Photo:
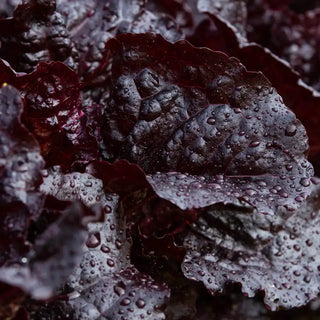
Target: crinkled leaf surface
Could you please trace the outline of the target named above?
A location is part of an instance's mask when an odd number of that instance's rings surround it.
[[[98,158],[98,150],[97,141],[90,132],[90,127],[86,127],[86,118],[82,109],[80,94],[80,87],[77,74],[61,63],[57,62],[48,63],[40,63],[34,72],[24,76],[15,75],[2,60],[0,67],[7,75],[3,75],[2,80],[12,84],[18,88],[26,103],[26,114],[24,120],[29,129],[36,137],[40,143],[41,147],[41,151],[46,161],[47,166],[59,164],[58,165],[70,166],[74,161],[85,162]]]
[[[23,103],[17,90],[9,86],[4,85],[0,90],[0,150],[0,202],[1,206],[9,205],[15,202],[20,202],[26,205],[31,215],[35,217],[41,209],[43,196],[39,193],[39,186],[41,183],[41,170],[44,164],[40,152],[39,145],[33,136],[24,126],[21,122],[21,115],[23,111]]]
[[[117,207],[119,198],[113,194],[105,194],[102,181],[87,173],[62,174],[57,167],[54,171],[50,170],[41,189],[46,193],[51,194],[62,200],[79,199],[93,208],[98,206],[104,210],[105,222],[94,222],[88,224],[89,235],[84,248],[85,251],[79,265],[69,277],[68,286],[74,290],[69,296],[69,300],[66,304],[66,310],[74,315],[74,319],[120,319],[133,315],[138,317],[142,316],[146,319],[164,319],[163,313],[157,307],[163,305],[169,294],[168,288],[164,285],[156,282],[148,275],[140,273],[130,262],[130,251],[131,243],[126,234],[125,221]]]
[[[205,46],[212,49],[225,52],[240,59],[249,71],[262,71],[263,73],[277,90],[282,97],[286,105],[291,109],[306,128],[308,134],[310,147],[309,161],[314,165],[317,175],[319,170],[319,132],[318,128],[320,123],[319,116],[319,110],[320,100],[318,92],[308,86],[301,80],[300,76],[290,65],[287,61],[282,59],[276,55],[267,48],[255,43],[249,43],[242,38],[233,28],[228,21],[224,21],[218,16],[210,14],[211,21],[204,27],[204,30],[197,30],[193,37],[187,39],[197,46]],[[214,31],[216,27],[218,31]]]
[[[30,219],[30,213],[26,205],[21,202],[15,202],[8,204],[1,204],[0,225],[0,266],[3,266],[5,264],[20,263],[22,257],[24,257],[29,250],[29,246],[26,241],[28,228]]]
[[[119,33],[138,33],[151,32],[160,33],[170,41],[175,41],[181,38],[182,34],[177,23],[167,14],[155,11],[151,12],[145,6],[146,0],[136,0],[132,1],[124,0],[113,0],[108,2],[96,0],[73,2],[75,1],[57,0],[57,11],[63,15],[67,26],[71,33],[71,39],[79,53],[79,74],[84,77],[87,81],[94,79],[99,73],[109,64],[109,57],[105,43],[111,38]]]
[[[31,72],[40,61],[66,61],[70,66],[75,67],[75,63],[76,53],[73,52],[73,47],[68,30],[66,28],[64,20],[61,14],[55,11],[55,0],[51,1],[40,1],[24,0],[15,10],[12,17],[0,20],[0,39],[1,43],[0,52],[0,57],[8,61],[18,71]]]
[[[308,145],[304,128],[291,111],[285,107],[280,97],[262,75],[249,72],[235,59],[218,52],[195,48],[184,41],[172,44],[155,35],[131,35],[127,34],[110,41],[108,45],[113,54],[113,74],[114,88],[105,111],[105,117],[102,129],[104,139],[110,158],[126,158],[138,164],[147,172],[176,171],[198,175],[193,181],[204,179],[205,175],[210,175],[209,184],[216,184],[218,190],[224,190],[224,186],[237,185],[241,192],[235,195],[222,191],[219,199],[214,200],[215,194],[211,194],[212,203],[228,201],[249,196],[253,205],[263,211],[272,212],[279,204],[294,208],[309,194],[308,179],[313,173],[313,169],[305,158]],[[159,179],[153,185],[156,191],[165,188],[173,194],[177,189],[164,186],[169,180],[169,175],[164,176],[162,184],[156,185],[161,179],[161,174],[148,180]],[[259,201],[263,193],[271,199],[267,202]],[[183,187],[189,189],[185,182]],[[216,187],[213,185],[210,192]]]
[[[152,186],[148,183],[148,179],[142,169],[138,166],[122,159],[118,160],[111,164],[105,161],[95,161],[86,167],[87,172],[103,180],[105,190],[119,194],[127,221],[133,227],[138,225],[139,232],[145,237],[155,236],[162,237],[169,233],[173,234],[182,230],[185,223],[196,220],[196,213],[191,211],[184,211],[172,204],[173,201],[165,201],[166,197],[159,194],[160,198],[155,194]]]
[[[195,208],[202,208],[220,202],[226,204],[236,202],[236,198],[242,200],[266,213],[276,206],[272,203],[275,201],[286,204],[294,209],[287,200],[289,191],[282,188],[277,177],[270,177],[266,179],[263,175],[252,180],[241,177],[238,178],[234,177],[231,179],[222,175],[213,177],[198,176],[173,172],[168,173],[161,173],[148,176],[148,180],[157,194],[162,198],[167,200],[175,204],[183,210]],[[305,188],[309,188],[310,183],[308,179],[302,178],[298,187],[301,191]],[[303,201],[303,193],[295,198],[295,202],[294,206]]]
[[[319,56],[318,54],[320,42],[319,16],[320,12],[320,8],[311,7],[312,10],[304,12],[304,10],[298,13],[285,6],[278,10],[276,10],[269,6],[266,1],[251,1],[248,5],[248,25],[247,27],[249,40],[257,42],[270,49],[281,57],[287,60],[295,69],[301,73],[303,80],[319,91],[319,77],[318,73],[319,63]],[[312,3],[312,1],[308,2],[297,1],[302,6],[307,3]]]
[[[245,1],[239,0],[232,1],[228,0],[210,1],[212,0],[198,0],[197,7],[200,12],[208,12],[214,15],[218,16],[232,25],[238,30],[241,35],[246,35],[246,29],[247,10]]]
[[[0,269],[0,280],[17,287],[30,294],[34,299],[46,299],[52,297],[58,287],[63,285],[69,275],[80,260],[83,249],[83,244],[86,239],[87,233],[85,229],[81,224],[82,218],[88,214],[88,209],[79,203],[71,203],[63,213],[60,219],[48,227],[36,240],[32,248],[20,262],[19,264],[8,264]]]
[[[141,168],[135,164],[133,164],[123,159],[121,159],[111,163],[104,161],[94,161],[89,164],[86,168],[86,172],[98,178],[99,177],[103,182],[105,190],[115,193],[120,194],[129,194],[134,192],[140,189],[148,189],[151,187],[148,182],[145,174]]]
[[[134,267],[130,267],[117,273],[106,276],[102,276],[98,281],[88,286],[81,292],[81,297],[69,300],[69,305],[74,309],[75,319],[113,319],[117,320],[126,319],[133,317],[145,319],[152,319],[156,320],[165,319],[164,315],[159,309],[168,294],[168,290],[166,286],[157,284],[150,276],[140,273]]]
[[[0,16],[1,18],[5,18],[11,16],[12,16],[13,11],[16,6],[21,3],[21,0],[2,0],[0,4]]]
[[[191,33],[195,23],[195,19],[194,15],[196,15],[196,1],[192,0],[191,1],[175,0],[162,0],[156,1],[152,0],[148,0],[146,3],[146,8],[150,11],[154,13],[161,13],[162,15],[171,16],[177,24],[177,27],[183,31],[183,34]],[[173,28],[173,24],[171,23],[171,29]],[[178,29],[176,32],[180,32]],[[169,40],[166,36],[165,38]]]
[[[182,269],[188,278],[201,281],[213,292],[221,291],[228,282],[241,282],[244,291],[251,296],[260,290],[265,291],[265,301],[271,308],[303,305],[319,292],[317,264],[317,214],[316,193],[309,197],[312,169],[305,159],[308,146],[304,129],[261,75],[247,72],[235,59],[203,49],[196,49],[185,43],[169,44],[159,37],[148,35],[122,35],[106,44],[107,40],[122,33],[160,32],[170,43],[187,36],[198,46],[207,46],[240,57],[251,70],[263,70],[291,108],[311,133],[312,154],[317,156],[318,140],[317,98],[282,61],[262,47],[246,43],[244,36],[247,30],[250,39],[257,39],[285,58],[303,74],[303,79],[318,89],[318,16],[315,7],[320,3],[315,0],[304,3],[298,0],[276,2],[272,0],[254,1],[158,0],[141,1],[57,0],[27,0],[14,11],[13,17],[0,21],[1,57],[7,58],[15,70],[7,64],[1,65],[0,83],[7,82],[19,89],[25,103],[22,120],[37,138],[48,166],[61,164],[64,171],[85,170],[83,163],[97,159],[97,137],[102,158],[113,161],[122,157],[140,165],[142,169],[123,160],[114,163],[96,162],[86,168],[87,172],[64,174],[57,169],[46,172],[41,190],[56,210],[46,209],[37,221],[29,221],[31,209],[35,220],[43,202],[37,200],[39,183],[27,177],[33,169],[23,175],[9,168],[10,180],[31,182],[25,194],[36,196],[27,203],[17,197],[18,187],[1,194],[0,235],[0,263],[10,267],[10,279],[37,298],[50,297],[81,257],[82,261],[73,272],[57,301],[45,303],[30,301],[16,315],[16,320],[28,317],[35,319],[113,319],[134,318],[164,319],[162,308],[168,288],[154,281],[166,281],[178,273],[164,270],[157,256],[179,269],[184,253],[181,240],[187,234],[184,243],[188,252]],[[174,297],[166,317],[205,319],[261,318],[267,313],[252,305],[230,298],[227,303],[230,310],[220,312],[221,301],[198,291],[202,284],[182,278],[181,272],[174,286],[170,280]],[[84,241],[83,221],[56,220],[67,202],[81,199],[95,214],[104,213],[105,222],[89,222],[89,235]],[[26,141],[29,132],[21,130],[26,133],[13,140],[13,151],[24,140],[26,153],[35,151],[33,145]],[[31,75],[21,76],[14,71],[32,71],[39,61],[63,61],[78,74],[57,63],[41,64]],[[0,15],[10,16],[16,0],[7,0],[0,4]],[[197,2],[200,11],[212,12],[214,24],[196,9]],[[245,2],[249,10],[249,25],[246,25]],[[293,214],[280,206],[297,209]],[[0,175],[9,167],[0,167]],[[130,226],[131,240],[125,227]],[[21,302],[14,301],[12,309]],[[0,318],[4,315],[1,303]]]
[[[0,267],[21,263],[21,258],[26,256],[29,251],[30,246],[26,240],[30,221],[37,219],[42,210],[43,196],[39,191],[39,186],[41,182],[41,170],[44,164],[37,141],[21,122],[21,115],[23,111],[23,103],[17,90],[7,85],[3,85],[0,89],[0,202]],[[17,291],[17,289],[10,290],[4,289],[5,293],[1,298],[2,306],[7,305],[5,301],[12,291]],[[16,303],[12,297],[11,307]],[[0,313],[3,316],[3,309]]]
[[[259,290],[264,290],[264,302],[272,311],[279,307],[290,308],[304,305],[318,295],[320,287],[319,274],[319,268],[320,262],[317,253],[320,247],[319,236],[319,185],[313,185],[313,192],[308,201],[304,202],[300,209],[288,219],[279,208],[277,215],[271,217],[233,209],[217,210],[213,207],[206,212],[191,229],[184,242],[187,250],[182,269],[185,275],[189,278],[203,282],[208,289],[214,292],[221,291],[225,284],[229,282],[241,282],[242,291],[251,297]]]

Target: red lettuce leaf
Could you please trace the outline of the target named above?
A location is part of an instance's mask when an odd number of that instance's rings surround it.
[[[25,256],[29,250],[29,246],[27,242],[27,235],[30,219],[30,213],[28,210],[27,206],[20,202],[15,202],[8,204],[2,204],[1,207],[0,222],[1,226],[0,231],[0,267],[7,263],[21,263],[21,257]]]
[[[43,197],[39,191],[39,187],[42,181],[41,173],[44,163],[40,153],[39,145],[33,136],[25,127],[21,122],[21,115],[23,111],[23,103],[17,90],[9,86],[5,85],[0,89],[0,130],[1,134],[0,143],[0,159],[1,163],[0,168],[0,202],[1,206],[10,205],[16,202],[20,202],[24,204],[29,211],[31,216],[34,218],[39,214],[42,207]]]
[[[0,40],[1,44],[0,51],[0,57],[8,61],[18,71],[31,72],[40,61],[65,61],[70,67],[75,67],[76,54],[62,15],[55,11],[55,1],[48,1],[30,0],[28,1],[23,1],[15,10],[12,17],[0,20]]]
[[[313,192],[311,197],[302,205],[300,209],[289,218],[279,209],[276,216],[270,217],[235,209],[217,210],[213,207],[206,212],[191,229],[184,241],[187,251],[182,268],[186,276],[191,279],[203,282],[207,288],[213,292],[220,292],[225,284],[232,282],[241,282],[242,291],[250,297],[254,296],[258,290],[263,290],[265,304],[272,310],[276,310],[277,307],[290,308],[304,305],[319,294],[319,269],[320,262],[316,253],[320,242],[318,227],[319,223],[319,185],[313,185]]]
[[[125,220],[118,204],[118,196],[110,193],[105,194],[102,181],[87,173],[79,173],[63,174],[58,170],[50,170],[42,186],[43,191],[56,197],[61,200],[81,199],[84,203],[92,208],[103,208],[105,217],[104,222],[93,222],[88,224],[88,230],[89,234],[80,263],[69,276],[67,287],[72,291],[68,296],[69,298],[64,307],[73,314],[74,319],[84,318],[97,319],[102,316],[117,319],[133,314],[138,316],[142,315],[146,319],[164,319],[162,312],[154,305],[162,306],[169,294],[168,288],[163,284],[155,282],[150,276],[141,273],[130,263],[130,252],[131,242],[126,232]]]
[[[107,2],[96,0],[92,0],[88,2],[77,2],[65,0],[57,0],[57,11],[61,13],[64,17],[66,25],[71,34],[70,38],[79,53],[79,67],[78,72],[89,84],[92,80],[101,82],[104,75],[99,75],[107,66],[109,62],[109,57],[105,43],[111,38],[119,33],[138,33],[151,32],[160,33],[170,41],[175,41],[181,38],[182,34],[177,23],[168,14],[155,11],[151,12],[146,8],[144,0],[139,0],[129,1],[125,0],[117,1],[112,0]]]
[[[21,0],[2,0],[0,4],[0,18],[5,18],[11,16],[12,16],[14,8],[19,4],[21,3]]]
[[[151,277],[146,274],[139,273],[135,268],[131,267],[117,273],[100,277],[98,281],[88,286],[81,292],[81,296],[75,299],[70,298],[68,303],[74,311],[74,319],[85,318],[93,320],[103,318],[118,320],[133,316],[139,318],[161,320],[166,318],[160,308],[168,296],[168,290],[166,286],[157,284]]]
[[[318,90],[319,88],[319,76],[317,71],[319,67],[320,63],[318,52],[320,43],[320,34],[318,25],[320,10],[319,8],[304,12],[298,9],[303,13],[298,13],[285,6],[279,10],[275,10],[266,3],[268,1],[251,1],[248,6],[248,25],[247,27],[249,40],[256,42],[268,48],[281,57],[287,60],[295,70],[301,74],[304,81]]]
[[[239,0],[232,1],[228,0],[211,1],[209,0],[197,0],[197,7],[200,12],[208,12],[218,17],[234,26],[239,33],[244,36],[246,35],[247,13],[247,9],[245,1]]]
[[[69,205],[59,220],[48,227],[36,240],[31,250],[21,260],[19,264],[7,264],[0,269],[0,280],[18,288],[28,293],[35,299],[47,299],[51,297],[61,285],[63,285],[67,278],[74,268],[80,261],[82,250],[82,246],[86,239],[87,234],[84,227],[81,224],[82,217],[88,214],[88,209],[78,203]]]
[[[29,129],[35,136],[39,142],[41,147],[41,152],[46,161],[46,166],[57,165],[69,166],[75,162],[86,162],[98,158],[98,150],[97,141],[90,132],[90,127],[87,127],[86,118],[82,109],[80,93],[80,87],[77,74],[61,63],[57,62],[48,63],[40,63],[35,71],[27,75],[22,76],[16,75],[2,60],[0,66],[4,73],[1,80],[10,83],[20,90],[20,94],[24,99],[26,107],[25,108],[24,121]]]
[[[313,175],[313,169],[305,158],[308,146],[305,130],[290,110],[285,107],[280,97],[261,74],[250,73],[235,59],[218,52],[195,48],[186,42],[170,43],[159,36],[150,34],[142,35],[127,34],[110,41],[108,45],[113,55],[113,78],[114,88],[105,111],[102,132],[107,152],[110,158],[125,158],[141,166],[148,173],[175,171],[199,175],[192,180],[209,179],[209,184],[216,183],[221,187],[235,185],[230,194],[224,193],[214,201],[215,193],[211,193],[211,204],[246,197],[260,210],[271,212],[279,205],[285,205],[291,208],[297,208],[310,191],[308,187],[308,178]],[[157,185],[161,175],[153,185],[156,191],[166,187],[177,203],[178,197],[172,194],[177,190],[166,185],[169,175],[165,176],[164,183]],[[268,203],[258,200],[261,193],[269,197]],[[195,204],[180,208],[197,207]],[[232,194],[235,189],[240,193]]]
[[[30,249],[30,245],[27,241],[28,229],[31,220],[36,220],[41,213],[44,197],[38,189],[42,181],[41,172],[44,164],[37,141],[21,122],[21,115],[23,111],[23,103],[17,90],[5,84],[0,89],[0,170],[0,204],[1,208],[0,219],[1,226],[0,231],[0,264],[1,268],[8,265],[21,263],[21,259],[26,256]],[[5,291],[5,295],[17,290],[12,288]],[[3,306],[6,303],[1,299]],[[12,303],[14,306],[14,298]]]
[[[197,46],[205,46],[215,50],[223,51],[240,59],[249,71],[262,71],[263,73],[277,90],[282,97],[286,105],[295,112],[298,118],[306,128],[308,133],[310,148],[309,159],[314,166],[318,175],[320,162],[319,147],[319,130],[317,129],[319,125],[319,108],[320,98],[318,92],[307,86],[300,78],[299,74],[291,68],[288,62],[278,57],[268,49],[256,43],[249,43],[245,41],[228,21],[224,21],[217,16],[209,14],[211,21],[206,21],[202,28],[196,31],[194,35],[187,39]],[[312,118],[309,114],[313,114]]]
[[[116,192],[120,197],[125,214],[128,223],[133,229],[138,228],[138,233],[145,238],[156,237],[164,237],[169,234],[179,233],[190,221],[195,221],[197,216],[196,211],[183,211],[173,204],[174,202],[165,201],[166,197],[161,195],[156,195],[153,189],[158,190],[148,183],[149,178],[145,174],[141,168],[134,164],[129,163],[127,160],[118,160],[112,164],[105,161],[96,161],[87,166],[86,172],[100,178],[104,183],[105,190],[109,192]],[[163,241],[171,241],[168,238]]]
[[[109,163],[105,161],[94,161],[89,164],[86,168],[86,172],[102,180],[106,191],[123,195],[132,193],[138,190],[150,189],[150,185],[147,180],[146,176],[144,172],[140,167],[135,164],[133,164],[124,159],[120,159],[113,163]]]

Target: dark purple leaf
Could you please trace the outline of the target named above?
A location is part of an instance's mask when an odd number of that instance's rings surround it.
[[[63,174],[60,168],[56,166],[45,171],[43,184],[41,186],[41,191],[46,194],[51,195],[62,201],[70,201],[78,199],[82,201],[86,206],[93,208],[95,205],[105,209],[105,213],[109,213],[116,204],[117,197],[110,197],[105,194],[103,188],[103,184],[101,180],[96,178],[89,174],[76,172],[68,174]]]
[[[184,243],[188,250],[183,265],[183,271],[188,278],[203,282],[207,288],[213,292],[220,292],[226,283],[233,282],[241,283],[243,293],[251,297],[259,290],[264,290],[264,302],[272,311],[279,307],[290,308],[304,305],[318,295],[320,289],[319,268],[320,263],[317,251],[320,247],[320,241],[318,228],[319,222],[319,185],[313,185],[313,192],[308,201],[304,202],[300,209],[288,219],[280,208],[275,216],[267,216],[237,208],[210,208],[199,219],[185,239]]]
[[[0,4],[0,18],[5,18],[11,16],[12,16],[14,8],[19,4],[21,3],[21,0],[2,0]]]
[[[27,235],[30,219],[30,213],[28,210],[27,206],[20,202],[13,202],[9,204],[1,204],[0,225],[1,225],[0,230],[0,266],[3,266],[4,264],[21,263],[21,258],[25,256],[29,250],[29,245],[26,240],[27,240]]]
[[[223,176],[207,177],[170,172],[168,173],[161,173],[149,176],[148,177],[149,182],[158,196],[173,203],[183,210],[196,208],[195,209],[206,207],[216,203],[223,203],[225,204],[237,202],[237,198],[257,208],[260,212],[272,214],[275,207],[275,202],[293,209],[298,207],[305,197],[303,189],[308,188],[310,184],[309,179],[302,178],[295,187],[303,193],[296,196],[295,203],[291,204],[292,200],[289,197],[291,187],[285,189],[282,183],[279,183],[280,179],[276,177],[259,176],[254,178],[240,177],[234,177],[230,178]]]
[[[182,37],[182,33],[174,19],[165,13],[153,12],[147,10],[145,6],[145,0],[137,0],[131,1],[125,0],[117,1],[113,0],[108,2],[96,0],[78,2],[65,0],[57,0],[57,11],[61,13],[64,17],[67,27],[71,34],[71,39],[79,53],[80,64],[79,65],[79,75],[83,77],[88,82],[101,82],[106,75],[105,69],[109,62],[109,57],[105,42],[117,34],[130,32],[135,33],[140,33],[151,32],[160,33],[170,41],[176,41]],[[103,75],[98,75],[104,70]]]
[[[0,39],[1,43],[0,52],[0,57],[8,61],[18,71],[31,72],[40,61],[49,61],[54,60],[61,61],[65,61],[72,67],[76,67],[75,61],[76,55],[73,51],[73,47],[68,30],[66,28],[63,17],[59,13],[55,11],[55,0],[51,1],[29,0],[22,2],[13,13],[13,17],[0,20]]]
[[[19,264],[6,265],[0,269],[0,280],[17,287],[28,293],[35,299],[48,299],[54,294],[56,289],[63,284],[76,265],[80,262],[83,247],[87,234],[84,227],[81,226],[81,218],[86,215],[88,209],[78,203],[74,203],[69,206],[58,221],[47,228],[37,239],[33,247]]]
[[[241,35],[245,36],[246,32],[245,27],[246,29],[247,10],[245,1],[239,0],[221,0],[217,1],[203,0],[199,0],[197,5],[199,12],[207,12],[219,17],[223,20],[229,23],[236,28],[236,29]]]
[[[148,0],[146,4],[146,8],[150,11],[156,14],[160,13],[164,15],[172,17],[176,23],[177,28],[181,29],[185,35],[192,31],[192,29],[194,26],[196,18],[196,0],[190,0],[187,1],[183,0],[158,0],[156,1],[152,0]]]
[[[105,216],[104,222],[93,222],[88,224],[89,235],[86,242],[85,251],[79,265],[69,277],[68,286],[74,290],[70,295],[66,308],[70,307],[74,315],[74,319],[97,319],[102,316],[120,319],[131,313],[138,316],[142,314],[145,318],[164,319],[162,314],[155,305],[162,306],[169,292],[166,286],[157,283],[147,275],[142,274],[130,263],[130,252],[131,242],[126,233],[125,221],[117,205],[118,197],[114,194],[105,194],[102,181],[87,173],[79,173],[63,174],[56,169],[49,170],[42,186],[43,192],[53,195],[61,200],[79,199],[92,208],[103,208]],[[119,162],[115,175],[121,166],[128,167],[129,163]]]
[[[81,292],[81,296],[73,299],[71,297],[68,303],[74,311],[74,319],[86,319],[90,320],[101,319],[112,319],[117,320],[128,319],[132,317],[144,319],[161,320],[166,318],[160,308],[168,297],[168,288],[164,285],[160,285],[153,280],[149,275],[140,273],[134,267],[130,267],[118,273],[100,277],[98,281],[88,286]]]
[[[85,171],[99,178],[104,182],[104,188],[109,192],[115,192],[120,195],[120,199],[126,215],[127,222],[133,226],[138,226],[139,232],[145,237],[149,237],[153,236],[162,237],[168,234],[174,234],[182,230],[188,221],[195,221],[197,216],[195,212],[191,211],[190,212],[182,211],[170,202],[157,197],[147,179],[146,175],[137,165],[129,163],[127,160],[118,160],[112,164],[105,161],[98,161],[91,163]]]
[[[186,182],[176,182],[174,175],[157,175],[149,179],[158,195],[164,187],[171,195],[167,200],[175,198],[175,204],[180,201],[176,194],[178,186],[189,189],[188,183],[192,180],[195,184],[189,188],[196,190],[201,178],[206,186],[209,184],[210,199],[207,204],[219,202],[232,202],[236,198],[248,198],[254,206],[265,212],[271,212],[279,205],[285,205],[291,208],[297,208],[310,191],[299,183],[301,179],[307,180],[313,173],[312,166],[304,159],[308,148],[305,130],[290,110],[286,108],[279,96],[262,75],[254,73],[248,73],[238,61],[223,54],[205,49],[197,49],[185,42],[171,44],[159,36],[149,35],[123,35],[107,43],[113,54],[113,74],[114,88],[106,109],[103,127],[103,135],[109,158],[125,158],[140,165],[146,172],[166,171],[179,171],[199,176],[190,176]],[[267,202],[257,200],[264,194],[271,200]],[[200,207],[191,203],[180,208]],[[223,191],[225,186],[232,187],[229,194]],[[178,184],[171,188],[169,182]],[[158,184],[162,177],[164,183]]]
[[[23,103],[17,90],[5,84],[0,90],[0,113],[1,115],[0,122],[0,202],[1,206],[9,205],[15,202],[20,202],[25,205],[34,219],[39,214],[42,207],[43,196],[39,193],[39,186],[41,183],[41,170],[44,164],[40,152],[39,145],[33,136],[24,126],[21,122],[21,115],[23,111]]]
[[[90,128],[86,126],[86,118],[82,109],[80,94],[80,87],[77,74],[61,63],[40,63],[37,68],[33,73],[23,76],[15,75],[5,63],[1,62],[1,69],[8,74],[2,79],[17,87],[24,98],[26,105],[24,120],[30,130],[36,137],[40,143],[41,147],[41,151],[46,161],[47,166],[58,164],[68,166],[74,162],[85,162],[96,159],[98,155],[98,148],[96,140],[90,133]]]
[[[14,318],[16,314],[20,307],[20,306],[24,299],[24,293],[20,290],[19,289],[0,282],[0,317],[3,319],[9,319],[20,320],[19,318]],[[25,318],[21,318],[21,320],[23,319]]]
[[[301,8],[296,7],[296,10],[304,13],[298,13],[285,6],[279,10],[274,10],[264,1],[250,1],[248,8],[248,37],[250,41],[258,42],[289,62],[296,71],[300,72],[304,81],[318,90],[319,88],[319,75],[317,71],[319,68],[320,62],[318,53],[320,44],[320,34],[318,22],[319,21],[320,9],[316,8],[306,12]],[[303,2],[302,5],[307,2]]]
[[[27,120],[30,127],[40,141],[42,148],[42,153],[46,155],[47,166],[55,164],[67,165],[74,161],[85,162],[96,159],[98,150],[96,140],[90,133],[90,129],[86,125],[86,118],[82,110],[78,79],[77,75],[64,65],[59,63],[53,63],[49,64],[39,64],[35,72],[21,79],[24,83],[22,89],[23,95],[26,101],[27,107]]]
[[[310,147],[309,161],[313,164],[316,174],[319,174],[319,158],[320,152],[319,139],[320,111],[319,107],[320,103],[320,97],[319,93],[313,90],[302,82],[298,74],[291,69],[284,61],[278,58],[267,49],[255,44],[250,44],[243,47],[238,51],[237,57],[251,70],[261,70],[268,78],[277,89],[283,98],[287,106],[292,109],[298,118],[306,128],[308,135]],[[313,117],[309,117],[311,113]]]
[[[96,177],[99,177],[103,182],[105,190],[109,192],[120,194],[129,194],[134,192],[140,189],[149,189],[150,185],[148,182],[145,174],[141,168],[135,164],[130,163],[126,160],[122,159],[117,161],[113,163],[109,163],[105,161],[94,161],[86,167],[86,172]]]
[[[316,174],[319,170],[320,159],[319,134],[319,130],[316,129],[320,126],[319,115],[319,111],[320,99],[319,94],[302,82],[298,73],[284,60],[277,56],[268,49],[257,44],[244,42],[242,38],[227,21],[222,21],[218,16],[210,15],[211,21],[198,30],[192,37],[187,39],[197,46],[206,46],[214,50],[223,51],[232,56],[236,56],[246,67],[249,71],[262,71],[263,73],[277,90],[282,97],[286,105],[295,112],[298,118],[306,128],[308,133],[310,148],[309,158],[311,162],[315,167]],[[314,115],[311,118],[310,114]]]
[[[30,220],[36,220],[41,212],[43,201],[43,196],[38,189],[41,182],[41,173],[44,163],[40,154],[40,149],[38,143],[32,135],[23,125],[20,118],[23,111],[23,103],[17,90],[5,84],[0,88],[0,201],[1,210],[0,217],[0,267],[21,262],[23,257],[29,252],[30,244],[26,241],[27,237]]]

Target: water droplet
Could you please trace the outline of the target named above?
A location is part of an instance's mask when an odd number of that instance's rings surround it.
[[[235,108],[234,111],[236,114],[241,113],[241,109],[239,108]]]
[[[136,302],[137,307],[140,308],[144,308],[145,304],[145,301],[142,299],[138,299]]]
[[[253,141],[255,142],[251,142],[249,145],[249,147],[256,147],[260,145],[260,142],[258,141]]]
[[[285,131],[285,135],[288,136],[294,136],[296,134],[297,130],[297,129],[296,125],[292,124],[290,124],[286,127]]]
[[[106,214],[111,213],[112,209],[109,205],[105,205],[104,207],[104,211]]]
[[[313,184],[318,185],[320,182],[320,178],[316,177],[312,177],[311,180]]]
[[[97,247],[100,243],[101,239],[100,241],[100,234],[98,233],[93,234],[89,235],[88,240],[87,238],[86,244],[88,248],[93,248]]]
[[[125,289],[119,286],[114,286],[114,292],[119,296],[124,295],[125,293]]]
[[[115,242],[116,247],[118,250],[121,249],[122,244],[121,241],[117,240]]]
[[[132,301],[128,298],[125,298],[119,303],[123,306],[128,306],[131,302]]]
[[[300,246],[296,245],[293,246],[293,247],[296,251],[300,251]]]
[[[248,189],[244,192],[249,196],[253,196],[258,193],[257,192],[257,191],[253,189]]]
[[[210,125],[214,125],[216,121],[215,118],[211,117],[210,116],[207,120],[207,123]]]
[[[287,170],[287,171],[291,171],[293,168],[293,166],[288,164],[288,165],[285,166]]]
[[[308,247],[312,246],[313,242],[309,239],[307,239],[306,242],[307,246],[310,246]]]
[[[89,11],[87,15],[88,18],[93,16],[95,14],[95,10],[93,9]]]
[[[300,184],[305,187],[308,187],[310,184],[310,180],[307,178],[303,178],[300,180]]]
[[[298,196],[294,199],[298,202],[303,202],[304,200],[305,199],[301,196]]]
[[[104,245],[102,245],[100,249],[101,249],[101,251],[105,253],[109,253],[110,252],[110,248],[108,246]]]
[[[199,272],[198,270],[198,274],[202,277],[205,275],[204,271],[200,270]]]
[[[25,257],[22,257],[21,259],[21,263],[26,264],[28,261],[29,260]]]
[[[113,267],[114,267],[114,261],[111,259],[107,259],[107,262],[108,266]]]
[[[92,182],[90,181],[85,181],[84,185],[87,187],[92,187]]]
[[[285,192],[281,191],[279,194],[280,196],[284,198],[288,198],[288,194]]]

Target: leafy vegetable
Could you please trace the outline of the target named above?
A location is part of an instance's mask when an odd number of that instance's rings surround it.
[[[165,192],[170,193],[170,200],[182,209],[205,206],[218,202],[227,202],[234,198],[243,198],[260,210],[271,213],[276,205],[286,205],[291,208],[298,207],[297,203],[292,202],[292,197],[298,202],[308,195],[308,188],[303,190],[299,181],[289,178],[299,173],[303,185],[309,186],[308,178],[313,174],[311,167],[304,160],[307,144],[305,131],[298,120],[283,104],[280,98],[261,75],[246,72],[238,61],[222,54],[204,49],[197,49],[183,42],[172,45],[156,35],[124,35],[109,43],[113,56],[114,89],[106,108],[103,128],[103,136],[110,158],[126,158],[138,164],[147,172],[164,171],[177,171],[199,175],[199,177],[186,177],[177,174],[157,175],[149,179],[158,195],[163,197]],[[158,51],[151,46],[152,42],[158,42]],[[169,59],[160,58],[164,51]],[[184,197],[190,204],[186,205],[182,204]],[[208,186],[204,189],[201,182]],[[185,194],[177,197],[178,192]],[[267,198],[261,200],[265,193]],[[126,125],[122,126],[125,118]],[[301,144],[297,145],[296,138]]]
[[[146,319],[192,320],[217,319],[300,319],[319,315],[319,193],[319,142],[319,1],[193,0],[119,0],[4,0],[0,5],[0,318],[13,320]]]
[[[184,274],[189,278],[204,282],[207,288],[214,291],[220,291],[224,283],[232,281],[241,283],[243,292],[250,297],[254,295],[257,290],[263,290],[265,294],[264,299],[265,303],[274,311],[278,305],[288,308],[304,305],[308,300],[318,296],[318,272],[319,260],[316,253],[319,247],[318,240],[318,198],[319,188],[316,184],[312,195],[301,209],[304,213],[303,217],[297,213],[288,218],[279,210],[274,217],[260,215],[255,212],[251,213],[240,208],[223,209],[213,207],[208,209],[205,214],[201,216],[185,239],[184,244],[188,248],[183,265]]]

